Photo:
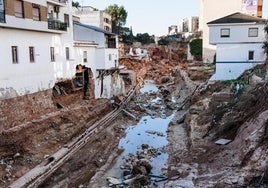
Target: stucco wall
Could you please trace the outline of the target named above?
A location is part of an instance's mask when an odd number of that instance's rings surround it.
[[[66,61],[65,54],[65,47],[70,47],[71,58],[73,55],[73,51],[68,41],[62,41],[62,36],[57,34],[44,33],[21,30],[16,30],[4,28],[0,28],[0,36],[6,36],[1,39],[4,45],[0,45],[0,49],[2,53],[1,61],[2,69],[0,69],[0,100],[32,93],[52,88],[57,80],[69,78],[73,75],[75,61]],[[16,64],[12,63],[12,53],[11,46],[18,46],[18,63]],[[30,64],[29,55],[29,47],[34,46],[35,56],[35,62]],[[50,55],[50,47],[55,47],[55,62],[51,62]]]
[[[264,62],[265,58],[265,54],[262,48],[263,43],[246,43],[242,44],[240,43],[238,44],[219,44],[217,45],[216,60],[217,64],[219,62],[249,62],[251,61]],[[248,57],[249,51],[254,51],[254,59],[252,60],[248,60]]]
[[[262,43],[265,41],[265,37],[264,26],[266,25],[248,24],[230,24],[226,25],[210,25],[210,33],[209,40],[211,44],[228,43],[254,43],[258,42]],[[249,37],[248,35],[249,31],[249,28],[258,28],[258,36],[256,37]],[[230,29],[230,37],[221,37],[221,29]]]
[[[101,93],[101,78],[96,78],[95,83],[95,97],[98,98],[110,98],[114,95],[118,95],[126,93],[125,92],[124,82],[122,78],[118,73],[114,73],[113,75],[110,75],[104,78],[103,83],[103,93]]]
[[[259,63],[255,63],[241,62],[242,63],[235,62],[231,63],[229,62],[227,63],[217,63],[216,66],[216,73],[209,79],[212,80],[229,80],[236,79],[246,70],[252,68],[258,64]]]

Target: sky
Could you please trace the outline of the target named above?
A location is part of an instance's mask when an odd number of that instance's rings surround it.
[[[126,27],[132,27],[133,34],[135,35],[138,33],[148,33],[149,35],[153,35],[160,36],[168,34],[168,27],[172,25],[177,25],[182,23],[183,19],[192,16],[199,16],[199,0],[189,0],[185,1],[179,0],[166,0],[162,1],[150,0],[77,0],[81,5],[86,6],[91,6],[100,10],[104,10],[106,8],[110,5],[116,4],[119,6],[124,6],[124,7],[128,14],[127,18]]]

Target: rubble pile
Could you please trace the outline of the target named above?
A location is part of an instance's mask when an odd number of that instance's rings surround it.
[[[125,158],[124,159],[124,163],[121,167],[122,171],[122,180],[111,177],[107,177],[107,181],[109,182],[110,186],[119,185],[126,185],[134,187],[140,187],[144,186],[149,185],[152,183],[156,183],[167,179],[167,177],[163,175],[155,175],[151,173],[152,168],[153,168],[150,164],[150,162],[151,158],[158,157],[156,156],[161,155],[161,151],[152,147],[151,147],[147,144],[142,144],[141,149],[136,152],[136,155],[132,154],[130,154]]]
[[[160,83],[163,84],[171,81],[170,79],[170,75],[175,67],[181,66],[187,63],[186,56],[187,52],[187,48],[184,44],[180,44],[170,47],[166,46],[148,47],[144,47],[148,52],[147,56],[143,58],[137,58],[134,56],[126,56],[123,58],[121,58],[119,63],[124,66],[128,70],[133,70],[137,75],[137,77],[150,80],[154,80],[156,84]]]

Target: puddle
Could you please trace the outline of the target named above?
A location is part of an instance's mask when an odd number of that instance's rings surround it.
[[[149,92],[147,93],[157,92],[158,90],[157,86],[153,83],[155,82],[151,80],[145,80],[144,83],[144,87],[140,89],[140,92],[142,93]]]
[[[166,132],[168,127],[168,125],[173,117],[173,115],[168,116],[164,115],[157,117],[146,115],[141,118],[139,122],[135,125],[130,125],[126,130],[126,136],[121,139],[118,147],[124,150],[122,154],[118,157],[116,162],[112,169],[106,174],[107,178],[108,176],[123,180],[123,171],[121,168],[126,162],[125,160],[131,155],[136,155],[136,153],[142,150],[142,145],[146,144],[150,147],[154,148],[158,154],[150,158],[149,162],[152,167],[151,174],[158,176],[163,176],[165,171],[162,170],[167,168],[168,154],[163,150],[168,144]],[[151,81],[145,82],[145,86],[141,89],[141,93],[149,92],[150,93],[157,92],[158,90],[157,86]],[[158,182],[154,182],[154,178],[152,175],[151,180],[151,185],[159,187],[163,187],[165,181]],[[156,97],[156,98],[150,101],[150,103],[156,103],[162,99],[160,97]],[[163,115],[164,109],[161,107]]]

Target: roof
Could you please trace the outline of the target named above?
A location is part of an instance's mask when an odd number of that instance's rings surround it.
[[[268,21],[265,19],[259,18],[254,16],[246,15],[248,14],[243,14],[239,12],[232,14],[215,20],[207,23],[208,24],[217,24],[240,23],[251,23],[253,22],[261,24],[264,24]]]
[[[101,32],[108,35],[118,35],[116,34],[111,32],[103,29],[99,27],[91,25],[82,24],[78,22],[74,22],[74,25],[76,25],[87,28],[93,30],[98,31],[96,32]]]

